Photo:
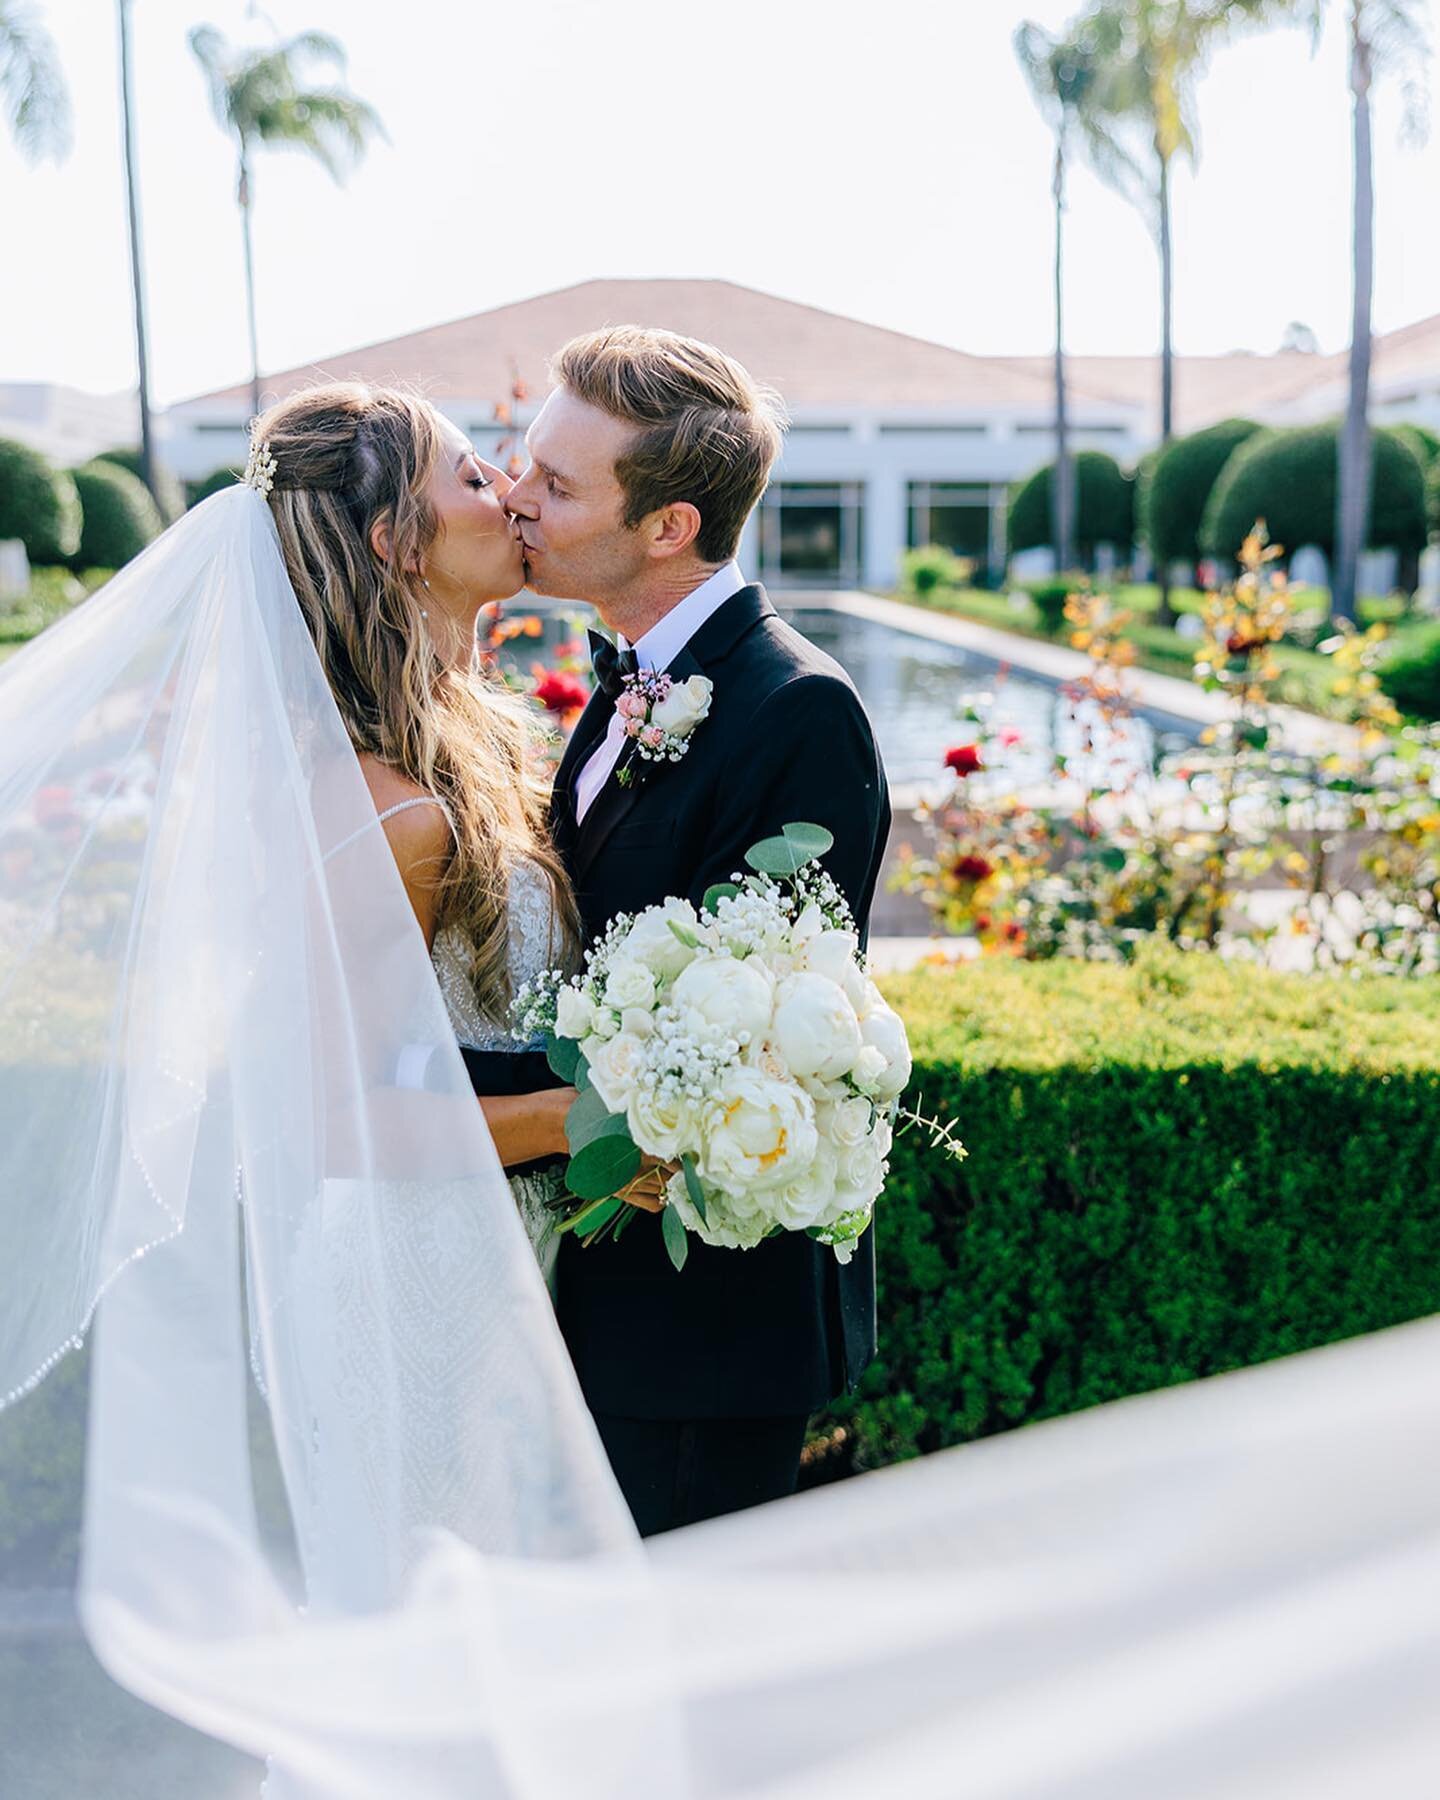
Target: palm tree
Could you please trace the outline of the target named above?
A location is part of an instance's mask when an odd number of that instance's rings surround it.
[[[1014,49],[1039,107],[1056,136],[1051,190],[1055,208],[1054,257],[1055,346],[1054,353],[1055,411],[1055,459],[1053,472],[1052,523],[1057,572],[1072,568],[1074,560],[1075,472],[1069,442],[1063,319],[1064,222],[1068,163],[1076,116],[1086,103],[1095,79],[1097,57],[1105,52],[1105,36],[1092,28],[1058,36],[1027,20],[1015,31]]]
[[[1161,278],[1161,448],[1173,436],[1173,258],[1171,216],[1171,183],[1174,164],[1181,155],[1196,160],[1198,135],[1194,92],[1212,46],[1235,30],[1284,11],[1284,0],[1092,0],[1079,25],[1105,34],[1112,51],[1098,68],[1084,108],[1077,116],[1083,145],[1097,173],[1138,205],[1152,219],[1159,249]],[[1167,567],[1158,569],[1161,623],[1173,623]]]
[[[252,161],[257,148],[294,148],[314,157],[337,182],[361,159],[372,136],[385,134],[376,111],[342,85],[306,87],[302,79],[306,66],[327,65],[343,78],[346,57],[338,40],[318,32],[303,33],[263,50],[232,45],[212,26],[200,26],[190,32],[189,45],[210,81],[213,107],[220,124],[235,140],[238,156],[237,196],[242,216],[250,355],[252,413],[260,412],[260,377],[252,240]]]
[[[36,161],[47,155],[61,160],[70,147],[70,109],[68,95],[51,38],[36,19],[32,9],[16,0],[0,0],[0,110],[18,147],[26,157]]]

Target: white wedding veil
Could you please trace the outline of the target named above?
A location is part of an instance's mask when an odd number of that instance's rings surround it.
[[[1426,1322],[1288,1362],[1101,1409],[640,1545],[579,1394],[528,1242],[454,1047],[434,1057],[424,1093],[393,1084],[405,1044],[454,1044],[423,942],[289,585],[266,502],[243,486],[202,503],[91,600],[0,669],[0,1396],[0,1425],[33,1416],[94,1321],[79,1609],[90,1644],[114,1679],[154,1707],[270,1764],[271,1800],[763,1800],[970,1796],[1034,1799],[1431,1795],[1440,1780],[1440,1323]]]

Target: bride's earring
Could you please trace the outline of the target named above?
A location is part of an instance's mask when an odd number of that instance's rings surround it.
[[[427,578],[422,577],[422,585],[428,594],[430,590],[430,584]],[[422,619],[428,619],[428,610],[422,608],[421,615]]]

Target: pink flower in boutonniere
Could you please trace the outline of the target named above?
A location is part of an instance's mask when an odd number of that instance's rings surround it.
[[[623,677],[624,690],[616,699],[616,710],[630,744],[616,772],[621,786],[630,786],[637,777],[633,762],[678,762],[687,751],[691,735],[710,710],[713,684],[703,676],[693,676],[684,681],[675,681],[669,674],[643,669]]]

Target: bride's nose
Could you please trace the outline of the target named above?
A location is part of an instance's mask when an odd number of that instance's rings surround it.
[[[534,468],[528,468],[515,478],[503,500],[507,508],[513,515],[533,520],[538,518],[540,509],[537,498],[532,497],[535,490],[531,478]]]

